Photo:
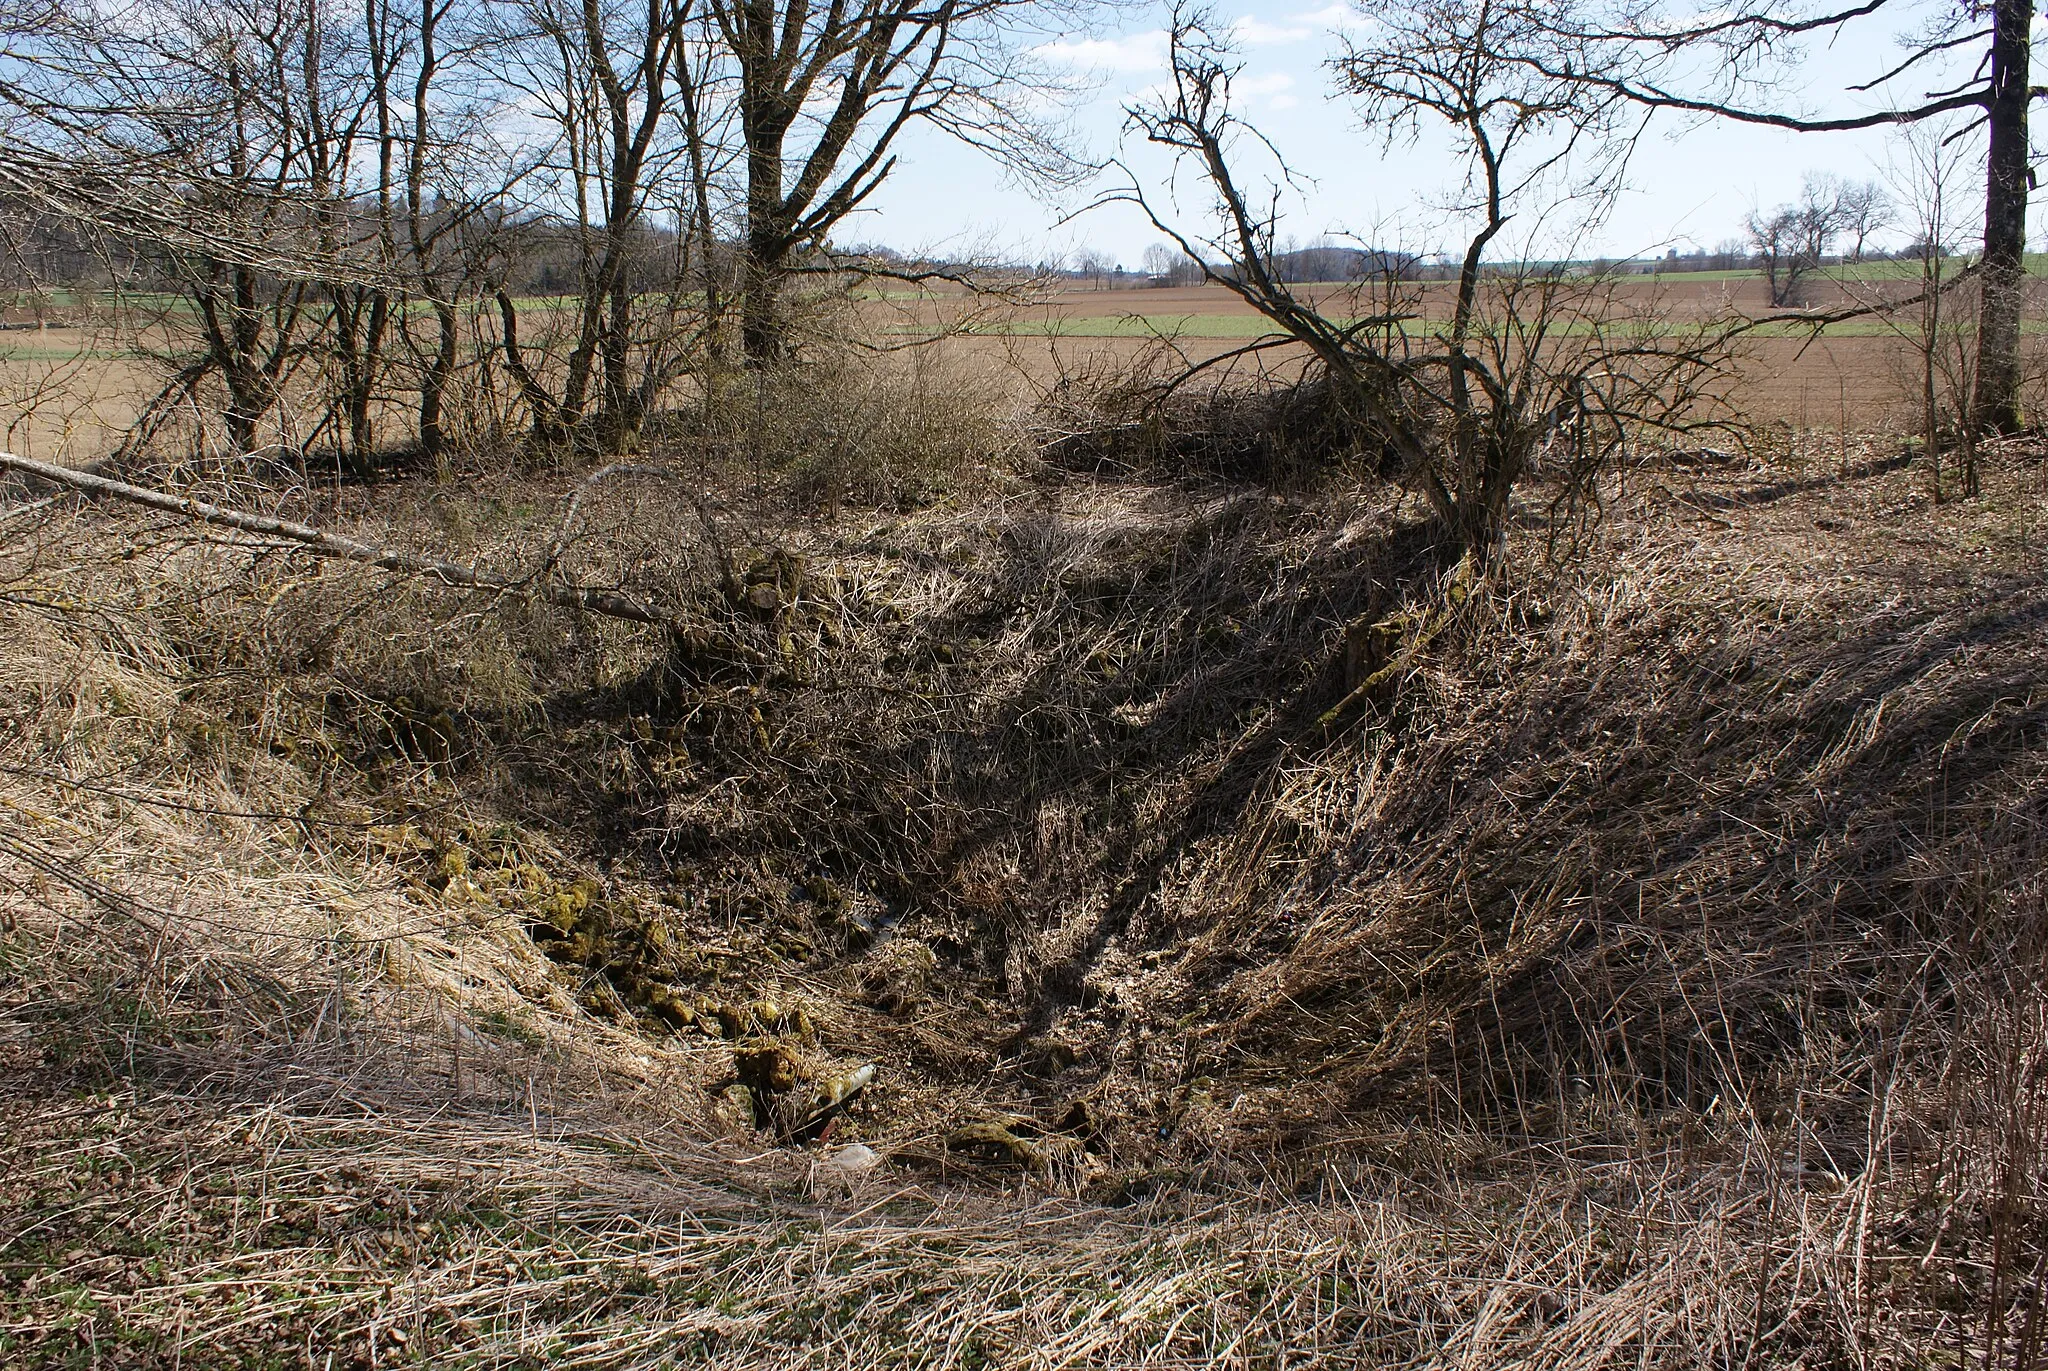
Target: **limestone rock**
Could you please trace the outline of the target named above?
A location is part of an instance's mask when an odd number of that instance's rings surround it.
[[[825,1078],[819,1082],[806,1110],[796,1116],[796,1121],[786,1131],[794,1141],[807,1141],[821,1137],[839,1114],[871,1085],[876,1075],[876,1066],[867,1063],[851,1072]]]
[[[983,1120],[967,1124],[955,1130],[948,1136],[946,1145],[949,1152],[959,1152],[986,1160],[1007,1161],[1036,1169],[1044,1164],[1044,1156],[1037,1143],[1019,1136],[1011,1127],[993,1120]]]
[[[881,1156],[865,1144],[855,1143],[834,1150],[819,1158],[814,1167],[814,1184],[842,1186],[850,1193],[863,1179],[881,1164]]]
[[[757,1127],[756,1104],[752,1093],[746,1085],[733,1084],[719,1091],[712,1097],[712,1115],[725,1130],[734,1133],[750,1133]]]

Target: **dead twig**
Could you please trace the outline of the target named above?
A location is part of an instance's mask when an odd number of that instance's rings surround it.
[[[209,503],[1,452],[0,467],[93,495],[113,498],[171,513],[184,515],[216,526],[291,540],[324,555],[433,579],[454,587],[492,592],[529,594],[560,606],[584,610],[604,616],[674,630],[672,621],[622,593],[572,583],[548,584],[460,566],[444,560],[363,543],[296,522],[218,507]]]

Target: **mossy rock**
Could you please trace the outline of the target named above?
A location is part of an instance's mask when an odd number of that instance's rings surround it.
[[[958,1127],[945,1139],[948,1153],[960,1153],[976,1159],[1012,1163],[1039,1170],[1047,1159],[1039,1143],[1021,1136],[1010,1126],[994,1120],[981,1120]]]
[[[648,1008],[661,1020],[679,1031],[695,1030],[700,1026],[696,1009],[690,998],[668,985],[655,982],[647,987],[645,998]]]
[[[758,1097],[762,1094],[779,1095],[794,1089],[801,1074],[797,1057],[787,1044],[776,1038],[754,1038],[734,1047],[734,1068],[737,1079]]]
[[[1022,1064],[1029,1074],[1044,1079],[1054,1077],[1075,1065],[1079,1055],[1072,1044],[1051,1035],[1039,1035],[1026,1040],[1022,1047]]]
[[[373,825],[366,832],[371,849],[386,855],[395,855],[403,853],[428,853],[436,850],[436,843],[413,824]]]
[[[712,1096],[711,1111],[715,1119],[729,1132],[740,1133],[748,1132],[759,1127],[757,1103],[751,1090],[743,1084],[730,1084]]]
[[[807,897],[826,915],[836,917],[841,916],[851,907],[852,897],[841,885],[825,876],[811,876],[804,881],[802,887]]]
[[[793,606],[803,592],[806,581],[804,560],[800,556],[778,549],[754,561],[744,573],[740,596],[743,606],[759,615],[770,616]]]
[[[434,872],[434,882],[438,888],[444,889],[452,882],[469,874],[468,854],[460,846],[451,846],[441,851],[436,860]]]
[[[786,1007],[771,999],[760,998],[746,1002],[723,1001],[710,1009],[710,1017],[716,1021],[722,1036],[730,1040],[769,1036],[793,1036],[806,1043],[815,1041],[815,1026],[807,1010],[800,1006]],[[700,1021],[706,1017],[701,1010],[698,1016]]]

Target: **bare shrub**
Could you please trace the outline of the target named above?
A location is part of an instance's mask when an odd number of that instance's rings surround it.
[[[841,346],[796,363],[719,376],[700,405],[678,412],[663,439],[683,446],[706,444],[726,461],[775,479],[800,507],[836,509],[843,502],[882,507],[913,507],[952,489],[974,484],[1018,459],[1021,436],[995,396],[1001,379],[968,363],[949,362],[929,349],[881,352]]]
[[[1361,465],[1357,437],[1333,385],[1322,377],[1290,385],[1225,375],[1209,380],[1172,379],[1136,369],[1108,378],[1065,377],[1039,401],[1028,421],[1044,459],[1060,468],[1089,474],[1200,477],[1285,485]],[[1372,470],[1380,453],[1362,465]]]

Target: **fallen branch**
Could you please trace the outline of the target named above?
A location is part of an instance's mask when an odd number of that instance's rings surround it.
[[[320,554],[429,578],[457,588],[535,596],[550,603],[610,617],[675,630],[676,624],[630,597],[611,591],[573,584],[537,582],[464,567],[442,560],[367,544],[295,522],[233,510],[98,475],[0,452],[0,469],[15,471],[37,480],[196,519],[209,524],[297,542]]]

